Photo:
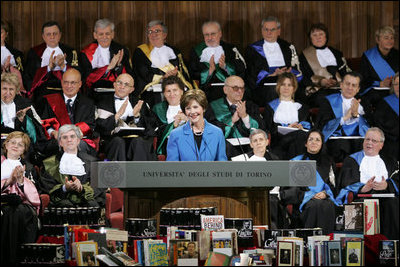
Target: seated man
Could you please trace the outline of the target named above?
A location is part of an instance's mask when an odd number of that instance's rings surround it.
[[[94,156],[98,153],[94,150],[95,146],[92,140],[86,138],[95,138],[96,136],[92,134],[95,126],[95,107],[92,100],[82,95],[79,91],[82,84],[80,72],[78,70],[71,68],[64,73],[62,77],[62,92],[46,95],[41,99],[35,107],[42,120],[42,125],[45,129],[47,138],[51,142],[47,147],[47,156],[54,155],[58,150],[58,145],[57,141],[58,137],[58,128],[65,124],[74,124],[80,128],[85,138],[79,145],[81,150]]]
[[[137,91],[135,94],[145,101],[152,107],[163,100],[161,89],[161,85],[162,79],[172,75],[177,77],[182,80],[182,81],[188,89],[193,89],[192,80],[191,80],[183,59],[181,52],[176,48],[165,43],[167,38],[168,30],[167,26],[161,21],[155,20],[149,22],[146,29],[146,33],[150,44],[142,44],[135,49],[132,60],[136,77]]]
[[[336,187],[341,190],[337,197],[337,201],[342,203],[346,200],[349,192],[356,194],[363,193],[373,194],[386,193],[395,193],[395,197],[391,198],[379,198],[381,233],[389,239],[398,239],[399,233],[399,189],[399,177],[397,164],[393,158],[384,156],[379,154],[383,146],[385,138],[384,133],[379,128],[373,127],[367,131],[363,144],[364,149],[349,156],[344,160],[339,179]],[[354,201],[363,200],[355,196]]]
[[[212,83],[224,83],[226,78],[232,75],[236,75],[244,78],[244,74],[246,66],[244,59],[235,46],[231,44],[221,41],[222,33],[221,27],[219,23],[215,21],[208,21],[203,24],[202,30],[204,41],[194,47],[191,53],[190,63],[191,77],[200,82],[200,88],[206,93],[208,101],[210,102],[224,96],[222,86],[212,86]]]
[[[340,83],[341,93],[328,95],[322,103],[316,122],[316,127],[323,131],[325,138],[325,142],[331,137],[354,136],[359,136],[363,137],[369,127],[369,124],[371,113],[366,110],[364,105],[359,102],[361,101],[355,98],[360,89],[361,75],[355,72],[350,72],[345,75],[342,82]],[[346,156],[360,149],[362,141],[355,139],[343,140],[329,140],[327,143],[328,150],[336,162],[342,162]]]
[[[82,138],[82,133],[79,127],[71,124],[65,124],[59,128],[58,143],[61,149],[60,153],[43,160],[44,168],[41,174],[42,184],[48,187],[42,191],[50,193],[50,202],[49,207],[75,207],[79,206],[100,207],[105,207],[105,194],[104,190],[98,189],[94,189],[90,186],[91,172],[90,164],[98,159],[78,150],[79,144]]]
[[[60,42],[62,34],[60,25],[54,21],[50,21],[43,24],[42,29],[42,36],[44,43],[34,47],[28,52],[24,76],[26,86],[27,94],[30,98],[34,97],[34,102],[42,96],[50,93],[54,93],[54,90],[60,90],[61,86],[61,81],[63,73],[70,67],[78,67],[78,59],[76,51]]]
[[[399,51],[394,47],[395,41],[395,30],[389,26],[384,26],[375,31],[375,38],[377,45],[363,53],[360,66],[360,72],[363,77],[363,80],[361,86],[361,94],[365,100],[366,100],[374,107],[376,107],[377,102],[389,94],[389,90],[370,90],[375,87],[385,87],[389,88],[391,85],[393,76],[399,71]]]
[[[294,45],[284,40],[279,38],[281,25],[279,21],[276,17],[269,16],[261,22],[261,31],[263,39],[252,44],[247,47],[245,56],[247,64],[246,77],[246,82],[251,90],[253,101],[260,106],[264,106],[270,101],[276,98],[275,85],[269,86],[264,86],[264,83],[276,83],[278,75],[284,72],[292,72],[296,77],[299,82],[302,78],[302,75],[300,71],[299,60]]]
[[[206,119],[211,123],[217,126],[223,130],[226,139],[231,138],[249,137],[250,133],[250,129],[255,128],[265,129],[264,122],[260,115],[258,106],[249,100],[243,101],[245,86],[243,79],[238,76],[230,76],[225,80],[225,84],[223,89],[226,97],[220,98],[210,103],[210,107],[206,112]],[[232,146],[228,141],[226,148],[227,148],[227,156],[230,158],[239,154],[245,153],[242,146],[236,147]]]
[[[126,73],[133,74],[132,66],[130,60],[128,49],[113,40],[115,32],[114,31],[115,27],[114,23],[107,19],[100,19],[96,21],[94,28],[93,36],[96,41],[92,42],[83,49],[80,55],[80,59],[83,75],[83,79],[85,82],[85,90],[88,95],[97,95],[92,91],[96,88],[113,88],[113,84],[120,73]]]
[[[132,93],[135,90],[133,77],[126,73],[120,75],[114,83],[115,95],[104,96],[97,104],[97,111],[98,117],[96,121],[98,131],[104,140],[105,148],[107,159],[112,160],[124,161],[129,160],[155,160],[155,152],[153,148],[153,137],[156,136],[157,120],[154,114],[150,109],[147,103],[134,97]],[[124,138],[118,135],[118,128],[122,126],[142,127],[146,128],[141,135],[143,137],[134,137]]]

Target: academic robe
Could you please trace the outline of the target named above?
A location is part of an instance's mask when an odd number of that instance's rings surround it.
[[[161,95],[155,96],[155,94],[161,94],[147,91],[152,85],[159,84],[163,75],[168,71],[178,66],[178,73],[177,75],[188,89],[196,88],[190,77],[188,69],[185,64],[183,57],[179,49],[176,48],[167,44],[164,44],[173,50],[176,58],[169,61],[170,65],[161,69],[152,67],[150,55],[154,47],[149,44],[142,44],[136,48],[133,54],[132,60],[134,67],[135,77],[136,75],[135,84],[135,90],[134,95],[138,96],[146,102],[152,107],[161,101]]]
[[[23,53],[19,50],[12,47],[6,43],[5,42],[5,46],[10,52],[14,57],[16,65],[15,68],[19,70],[22,76],[23,76],[24,71],[24,67],[23,65],[24,61],[24,57]]]
[[[285,135],[281,135],[278,131],[278,126],[289,126],[287,125],[282,125],[273,121],[275,113],[280,103],[279,97],[268,103],[265,108],[263,116],[262,115],[266,129],[270,132],[271,136],[271,149],[282,159],[287,160],[295,156],[304,151],[304,146],[306,135],[307,135],[305,131],[300,130],[289,133]],[[306,105],[302,105],[298,112],[298,122],[302,125],[304,129],[311,129],[311,124],[309,121],[309,110]]]
[[[101,100],[97,105],[98,118],[96,120],[96,129],[104,140],[106,145],[105,148],[108,160],[155,160],[155,154],[152,143],[157,130],[158,124],[155,114],[150,109],[147,103],[143,103],[140,113],[140,118],[136,125],[138,127],[144,127],[145,129],[140,137],[128,138],[123,138],[114,133],[115,129],[120,123],[115,121],[115,115],[117,111],[115,108],[115,101],[113,95],[109,95],[101,99]],[[129,98],[133,108],[139,100],[139,99],[131,94]],[[129,124],[134,122],[134,117],[127,117],[124,123]]]
[[[399,182],[398,165],[393,158],[380,154],[381,158],[385,164],[389,176],[386,181],[388,186],[385,190],[373,190],[366,192],[367,194],[382,193],[395,193],[395,198],[379,198],[380,215],[381,233],[389,239],[397,239],[399,235]],[[340,191],[337,197],[337,202],[347,204],[347,197],[349,192],[355,193],[353,201],[362,201],[364,198],[358,198],[357,195],[365,184],[360,182],[360,172],[359,170],[361,162],[365,155],[363,151],[359,151],[345,158],[337,184],[337,189]]]
[[[335,205],[339,206],[335,198],[335,179],[334,175],[335,169],[335,164],[331,157],[325,153],[321,153],[314,155],[307,153],[291,159],[294,160],[316,160],[317,174],[317,181],[316,186],[304,187],[280,187],[280,196],[281,200],[284,205],[293,204],[293,220],[299,225],[292,225],[295,227],[303,227],[307,228],[322,227],[324,235],[333,232],[335,224]],[[322,191],[326,192],[328,198],[321,200],[317,199],[313,199],[314,195]]]
[[[390,155],[399,161],[399,98],[395,94],[391,94],[380,101],[374,113],[374,125],[384,131],[385,137],[385,142],[382,151],[383,154]]]
[[[110,62],[113,57],[119,50],[123,50],[124,54],[121,62],[121,66],[119,68],[118,66],[106,74],[107,65],[103,67],[99,68],[93,69],[92,64],[93,56],[95,52],[98,47],[98,42],[96,41],[92,43],[83,48],[80,54],[80,62],[82,70],[83,77],[82,78],[83,84],[85,85],[84,89],[89,96],[93,95],[94,88],[113,88],[113,83],[119,75],[123,73],[127,73],[134,77],[134,75],[132,67],[132,63],[130,61],[129,50],[125,47],[115,41],[111,41],[109,49],[110,53]]]
[[[20,244],[35,242],[37,237],[38,229],[38,215],[40,204],[40,198],[37,190],[34,184],[25,176],[22,187],[15,184],[4,187],[6,179],[1,180],[1,192],[2,196],[1,215],[1,264],[17,264],[19,248]],[[14,200],[7,201],[7,197],[11,194],[16,194]],[[7,158],[1,155],[1,163]]]
[[[41,191],[50,195],[50,202],[49,206],[64,207],[90,206],[93,207],[105,207],[105,200],[106,198],[104,189],[97,188],[93,189],[90,184],[91,178],[91,162],[97,161],[96,158],[79,150],[77,156],[83,161],[86,174],[84,175],[76,176],[80,181],[83,187],[82,192],[71,191],[63,192],[62,188],[65,183],[65,176],[70,178],[73,176],[61,174],[59,170],[60,162],[63,152],[59,153],[48,158],[43,161],[44,168],[41,171],[41,175],[42,185]]]
[[[226,69],[220,68],[218,61],[216,64],[216,69],[209,77],[208,73],[210,64],[207,62],[200,62],[200,59],[202,52],[207,46],[204,41],[193,48],[190,55],[190,70],[191,76],[194,80],[198,80],[200,84],[199,87],[206,93],[208,101],[210,102],[224,96],[223,86],[211,86],[212,83],[224,83],[226,78],[232,75],[241,76],[244,80],[245,74],[246,64],[243,57],[235,46],[229,43],[220,40],[220,44],[224,52],[225,57]]]
[[[321,80],[325,78],[327,79],[331,78],[340,82],[346,73],[351,71],[341,51],[329,46],[327,47],[335,57],[337,64],[336,66],[330,66],[322,67],[318,61],[317,50],[314,46],[308,46],[299,56],[300,65],[303,77],[301,84],[296,92],[296,99],[304,100],[312,107],[320,106],[318,101],[317,103],[317,96],[324,95],[337,92],[337,91],[321,87]],[[326,89],[324,90],[320,91],[320,89]]]
[[[62,88],[61,83],[63,72],[62,70],[53,71],[47,72],[47,66],[41,67],[42,57],[44,52],[46,48],[46,43],[43,43],[30,49],[28,53],[27,60],[25,66],[24,78],[28,97],[34,97],[34,101],[44,94],[54,93],[54,88]],[[73,49],[65,44],[59,43],[59,48],[66,54],[67,68],[73,67],[79,69],[79,65],[77,52]]]
[[[266,59],[263,48],[264,40],[260,40],[250,45],[246,48],[245,57],[247,66],[246,73],[246,85],[250,88],[253,101],[260,106],[265,106],[270,101],[278,97],[278,96],[275,90],[275,86],[264,86],[264,83],[276,83],[278,76],[270,77],[267,76],[275,71],[276,67],[270,67]],[[292,72],[300,82],[302,78],[302,74],[300,69],[299,62],[295,47],[293,45],[282,39],[278,38],[277,41],[281,49],[285,62],[285,66],[279,66],[282,67],[292,67]]]

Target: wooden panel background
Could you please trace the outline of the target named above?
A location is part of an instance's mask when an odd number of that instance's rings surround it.
[[[114,21],[116,28],[115,40],[127,46],[131,52],[139,45],[146,42],[145,27],[150,20],[159,19],[164,20],[169,29],[167,42],[181,49],[185,58],[188,59],[190,50],[193,46],[202,40],[201,26],[204,21],[210,19],[219,21],[223,28],[223,39],[234,44],[243,52],[247,45],[261,39],[260,23],[263,18],[269,15],[275,15],[280,19],[282,26],[281,37],[295,44],[299,53],[309,44],[307,33],[311,23],[322,22],[328,26],[330,35],[329,44],[342,51],[346,57],[360,57],[365,50],[375,45],[374,32],[380,25],[389,25],[394,26],[397,34],[399,26],[399,1],[57,1],[1,1],[1,17],[9,23],[11,28],[8,42],[12,45],[26,54],[29,48],[42,42],[41,33],[41,25],[48,20],[58,20],[64,33],[61,41],[79,50],[91,42],[94,22],[100,18],[107,17]],[[396,35],[396,45],[398,49],[398,39]]]

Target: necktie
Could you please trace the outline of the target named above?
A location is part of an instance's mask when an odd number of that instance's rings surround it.
[[[66,105],[68,114],[72,124],[73,123],[74,123],[73,111],[72,104],[72,99],[68,99],[67,102],[67,104]]]
[[[232,114],[235,113],[237,106],[235,104],[231,104],[233,105],[230,105],[229,109]]]

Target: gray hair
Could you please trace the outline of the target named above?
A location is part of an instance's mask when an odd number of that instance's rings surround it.
[[[115,27],[115,24],[113,22],[106,18],[102,19],[100,19],[96,21],[94,28],[95,33],[98,28],[99,28],[103,29],[109,26],[111,26],[111,30],[114,31]]]
[[[152,27],[157,25],[161,25],[162,27],[162,29],[164,33],[168,33],[168,29],[166,25],[165,25],[163,21],[159,20],[152,20],[154,21],[150,21],[147,25],[146,29],[147,31]]]
[[[377,29],[375,33],[375,37],[377,38],[381,37],[379,36],[385,34],[390,34],[394,36],[395,35],[395,31],[393,27],[389,26],[383,26],[378,29]]]
[[[217,25],[219,31],[223,30],[222,29],[220,23],[216,21],[207,21],[203,23],[202,28],[202,29],[206,26],[215,24],[216,25]]]
[[[251,132],[249,136],[250,141],[251,141],[253,136],[259,134],[263,134],[264,137],[266,137],[264,138],[268,140],[268,136],[266,132],[264,130],[260,129],[253,128],[252,127]]]
[[[277,17],[272,16],[268,16],[268,17],[262,20],[261,27],[263,27],[266,22],[276,22],[277,24],[277,28],[280,29],[281,25],[281,24]]]
[[[379,141],[383,142],[385,141],[385,137],[384,133],[380,128],[376,127],[372,127],[368,129],[366,133],[367,134],[369,132],[377,132],[379,133],[381,137],[380,139],[382,139]]]
[[[399,72],[398,72],[393,76],[391,85],[390,90],[390,94],[393,94],[394,92],[394,82],[396,78],[399,78]]]
[[[72,124],[66,124],[62,126],[61,126],[58,131],[58,142],[60,142],[61,138],[62,135],[72,130],[75,132],[76,136],[80,139],[82,139],[83,135],[81,129],[78,127]]]

